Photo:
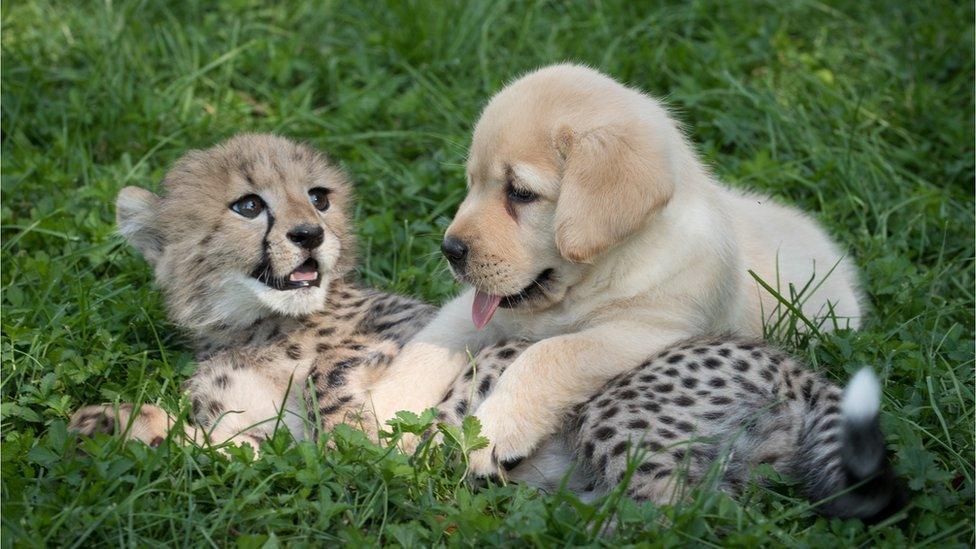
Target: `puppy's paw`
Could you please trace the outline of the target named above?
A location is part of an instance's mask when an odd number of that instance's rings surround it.
[[[481,434],[490,440],[488,446],[473,452],[469,455],[468,472],[471,477],[494,479],[500,481],[505,479],[507,472],[518,466],[525,457],[529,455],[536,445],[537,438],[530,434],[534,431],[524,429],[527,425],[520,425],[514,418],[498,419],[499,415],[487,413],[480,409],[477,415],[482,426]]]
[[[72,416],[68,426],[69,430],[90,436],[96,433],[114,434],[125,433],[128,439],[139,440],[153,447],[159,446],[166,438],[170,423],[169,416],[161,409],[155,406],[146,404],[140,405],[137,414],[132,404],[123,404],[117,405],[104,404],[83,407],[76,411]]]
[[[469,456],[468,475],[469,480],[476,484],[483,484],[486,480],[499,484],[507,481],[507,474],[521,463],[525,456],[512,457],[505,459],[499,459],[498,446],[489,444],[489,446],[474,452]]]
[[[497,459],[494,445],[490,443],[487,447],[472,452],[468,457],[468,467],[467,465],[468,478],[476,483],[485,480],[489,480],[499,483],[505,478],[503,471]]]

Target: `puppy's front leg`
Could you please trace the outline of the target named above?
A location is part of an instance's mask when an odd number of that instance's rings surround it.
[[[444,305],[432,322],[418,333],[401,351],[382,378],[367,395],[367,407],[373,410],[377,423],[381,426],[399,411],[404,410],[417,413],[436,406],[443,398],[448,388],[468,362],[470,356],[476,353],[486,342],[498,337],[498,328],[487,328],[480,332],[475,330],[469,314],[474,291],[468,291]],[[408,449],[411,441],[406,441]]]
[[[482,434],[489,439],[489,446],[470,455],[469,471],[478,476],[494,476],[502,474],[500,467],[516,463],[529,454],[544,438],[557,430],[573,406],[591,397],[613,376],[637,366],[651,355],[688,336],[685,331],[662,331],[646,324],[630,322],[613,322],[575,333],[549,338],[531,346],[503,373],[496,387],[475,413],[482,425]]]

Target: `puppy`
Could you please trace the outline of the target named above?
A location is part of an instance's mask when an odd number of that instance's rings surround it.
[[[764,322],[783,314],[783,305],[751,277],[749,270],[788,297],[790,286],[806,289],[794,306],[823,329],[858,326],[861,313],[856,270],[818,224],[802,213],[763,197],[723,187],[708,171],[660,102],[586,67],[564,64],[542,68],[515,81],[490,100],[475,128],[467,168],[468,193],[446,233],[442,248],[458,278],[472,287],[443,307],[436,318],[406,346],[372,394],[381,422],[401,409],[418,411],[434,405],[473,352],[503,338],[513,336],[535,341],[503,374],[491,395],[474,411],[491,445],[471,456],[470,468],[476,475],[498,474],[498,465],[522,459],[559,426],[571,407],[592,396],[607,380],[682,339],[712,332],[762,337]]]

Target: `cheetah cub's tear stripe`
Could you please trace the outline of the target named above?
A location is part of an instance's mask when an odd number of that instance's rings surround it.
[[[72,431],[119,433],[157,447],[169,436],[197,444],[248,444],[256,449],[281,426],[300,439],[345,423],[376,434],[368,395],[403,345],[434,317],[435,308],[415,300],[362,287],[351,279],[355,245],[348,223],[350,184],[344,174],[313,149],[273,135],[241,135],[207,150],[189,152],[165,175],[163,196],[129,186],[118,197],[118,230],[152,265],[171,319],[188,331],[200,364],[183,386],[192,405],[192,424],[173,434],[174,417],[155,405],[102,405],[80,408],[71,419]],[[736,495],[751,478],[755,465],[767,464],[800,480],[802,489],[823,514],[875,520],[891,514],[904,503],[898,480],[891,473],[878,420],[881,387],[870,369],[857,373],[844,392],[781,352],[760,342],[723,339],[681,343],[609,382],[590,399],[567,411],[563,430],[528,455],[499,464],[509,478],[551,490],[563,484],[589,501],[607,493],[631,473],[626,491],[633,499],[667,503],[686,496],[688,487],[717,488]],[[472,352],[471,366],[459,375],[438,408],[440,421],[458,424],[490,395],[503,371],[530,345],[528,341],[504,341]],[[498,303],[490,295],[473,304],[473,321],[485,326]],[[246,217],[228,207],[246,197]]]

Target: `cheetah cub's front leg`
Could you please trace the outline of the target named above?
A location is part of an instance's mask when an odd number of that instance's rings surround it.
[[[460,374],[437,407],[439,421],[452,425],[460,425],[465,417],[478,408],[489,395],[502,374],[526,348],[530,347],[530,342],[522,340],[503,340],[482,350],[472,357],[466,369]],[[519,459],[501,463],[494,463],[496,470],[506,473],[516,467],[523,460]]]
[[[220,353],[201,363],[197,372],[185,383],[184,387],[191,402],[193,424],[186,425],[181,434],[174,437],[177,441],[218,446],[229,442],[236,444],[248,443],[255,450],[279,428],[287,428],[296,439],[302,439],[306,431],[301,393],[307,367],[299,364],[292,370],[273,368],[273,350],[258,352],[243,350]],[[170,434],[177,419],[158,406],[147,404],[137,407],[132,404],[104,404],[80,408],[71,418],[69,429],[88,436],[95,433],[124,434],[129,440],[139,440],[151,446],[159,446]]]
[[[117,406],[109,404],[86,406],[79,409],[71,416],[68,429],[90,437],[96,433],[114,434],[125,433],[128,440],[138,440],[153,447],[162,444],[174,422],[166,412],[157,406],[145,403],[137,408],[134,404],[125,403]]]
[[[459,375],[438,406],[438,420],[453,425],[460,425],[466,415],[471,411],[477,409],[489,394],[500,376],[519,354],[529,346],[530,342],[522,340],[504,340],[483,349],[473,356],[466,369]]]
[[[316,358],[308,376],[308,385],[305,389],[305,406],[308,416],[308,424],[313,427],[315,433],[331,432],[338,424],[350,425],[361,430],[375,440],[381,427],[376,420],[373,403],[367,399],[368,389],[383,375],[402,345],[399,340],[371,334],[352,336],[335,345],[322,349]]]
[[[137,405],[128,403],[118,405],[108,404],[94,405],[82,407],[73,414],[69,423],[68,429],[81,435],[90,436],[99,433],[114,435],[124,434],[126,440],[138,440],[152,447],[158,447],[170,436],[173,428],[177,423],[177,419],[158,406],[150,404]],[[256,451],[262,438],[248,431],[236,431],[228,424],[218,424],[209,430],[197,425],[185,424],[181,436],[177,435],[176,441],[201,445],[206,444],[221,445],[227,442],[250,444]]]

